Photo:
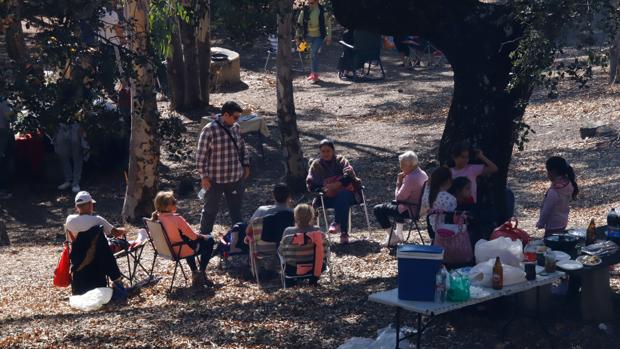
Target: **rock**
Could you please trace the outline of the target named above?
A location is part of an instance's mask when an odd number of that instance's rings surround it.
[[[589,125],[580,128],[580,135],[582,139],[588,138],[599,137],[610,136],[614,136],[618,134],[618,132],[608,124],[592,124],[594,125]]]
[[[6,226],[4,222],[0,221],[0,246],[6,246],[10,245],[10,242],[6,228]]]

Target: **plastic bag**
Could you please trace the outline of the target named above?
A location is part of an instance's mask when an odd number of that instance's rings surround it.
[[[491,259],[478,264],[472,268],[469,274],[469,279],[471,280],[471,284],[484,287],[492,287],[492,279],[493,267],[495,263],[495,259]],[[526,281],[525,277],[526,273],[519,267],[515,267],[502,263],[503,273],[503,286],[507,286]]]
[[[71,296],[69,300],[70,306],[77,309],[84,311],[91,311],[99,309],[105,304],[109,302],[112,296],[113,292],[112,288],[104,287],[100,287],[89,291],[82,295]]]
[[[387,327],[379,331],[378,330],[379,334],[377,338],[367,349],[392,349],[395,347],[396,337],[396,330],[390,326]],[[406,327],[400,327],[400,337],[401,339],[408,333],[412,333],[413,329]],[[411,347],[409,341],[403,339],[399,344],[398,348],[407,349]]]
[[[375,340],[369,338],[353,337],[349,339],[344,343],[337,348],[338,349],[360,349],[367,348],[375,342]]]
[[[449,287],[447,296],[449,301],[458,302],[462,302],[468,300],[470,297],[470,281],[468,277],[457,272],[452,272],[449,277]]]
[[[482,239],[475,243],[475,255],[476,263],[481,263],[491,259],[495,260],[495,258],[499,256],[502,263],[513,266],[518,267],[523,258],[523,246],[521,241],[513,241],[509,238],[505,237],[499,237],[496,239],[489,241]]]
[[[53,285],[56,287],[67,287],[71,284],[70,263],[69,248],[69,244],[66,242],[63,250],[57,267],[54,272]]]

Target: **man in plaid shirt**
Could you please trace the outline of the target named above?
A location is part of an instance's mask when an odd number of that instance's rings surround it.
[[[218,212],[222,194],[225,195],[232,224],[242,221],[241,208],[244,189],[244,180],[250,175],[249,164],[249,158],[240,131],[240,127],[237,122],[243,109],[236,102],[228,101],[222,107],[221,114],[213,121],[203,128],[199,138],[197,153],[197,168],[201,178],[201,186],[207,191],[204,200],[204,205],[201,216],[200,229],[200,234],[210,234]]]

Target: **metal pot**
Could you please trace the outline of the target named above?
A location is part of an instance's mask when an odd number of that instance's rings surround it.
[[[575,236],[564,234],[552,234],[544,239],[545,245],[553,250],[562,251],[571,254],[575,252],[575,248],[579,241],[579,238]]]

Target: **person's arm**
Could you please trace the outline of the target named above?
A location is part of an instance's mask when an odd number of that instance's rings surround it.
[[[415,183],[411,176],[404,176],[404,177],[401,181],[401,185],[397,188],[395,197],[397,201],[406,201],[407,199],[411,194],[414,188]]]
[[[325,40],[328,45],[330,45],[332,41],[332,30],[331,15],[326,11],[324,11],[324,21],[326,29],[326,36]]]
[[[100,216],[97,216],[98,223],[103,226],[103,229],[106,236],[110,236],[112,235],[116,236],[117,229],[110,223],[104,218]]]
[[[237,124],[236,129],[236,131],[238,135],[239,143],[238,145],[239,147],[240,154],[243,154],[243,159],[242,164],[244,171],[244,179],[248,178],[250,174],[250,161],[246,146],[240,131],[240,128]]]
[[[318,179],[316,176],[316,168],[318,165],[318,160],[314,160],[310,166],[307,177],[306,178],[306,184],[309,192],[310,191],[311,192],[321,187],[322,183],[318,183]]]
[[[341,157],[341,164],[343,168],[342,173],[343,171],[343,177],[340,181],[340,182],[343,186],[347,186],[348,185],[356,179],[356,174],[353,168],[345,157]]]
[[[202,131],[199,138],[196,156],[196,166],[202,182],[202,187],[209,190],[210,184],[210,175],[207,162],[211,152],[212,142],[212,137],[211,128],[207,125]]]
[[[184,235],[188,237],[189,239],[194,240],[195,240],[207,237],[206,236],[195,232],[183,217],[178,215],[172,216],[174,217],[176,222],[175,222],[178,228],[182,233]]]
[[[486,157],[481,150],[477,150],[476,153],[476,158],[483,162],[484,166],[483,170],[481,174],[484,176],[488,176],[493,174],[497,172],[498,168],[496,164]]]
[[[555,208],[556,204],[558,200],[558,196],[556,190],[550,189],[545,196],[542,207],[541,207],[539,219],[536,225],[537,228],[541,229],[545,228],[549,219]]]
[[[303,31],[304,13],[304,9],[302,9],[299,14],[297,21],[296,32],[296,41],[300,42],[303,38]]]

